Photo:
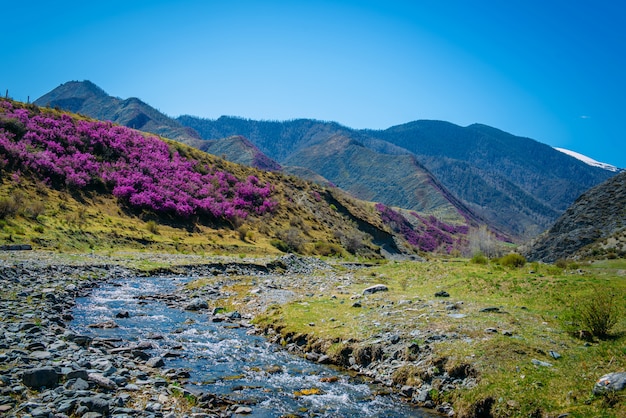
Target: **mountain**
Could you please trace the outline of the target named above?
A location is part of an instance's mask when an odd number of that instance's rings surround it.
[[[545,229],[583,192],[615,174],[596,167],[591,167],[552,148],[529,138],[519,137],[485,125],[475,124],[465,128],[448,122],[423,120],[392,127],[383,131],[369,131],[370,135],[385,140],[414,153],[420,162],[438,178],[443,185],[491,223],[508,230],[516,236],[533,236]]]
[[[386,224],[373,204],[356,200],[335,188],[327,188],[276,172],[255,169],[226,161],[176,141],[165,140],[133,129],[49,108],[0,99],[0,245],[28,244],[38,248],[115,250],[124,248],[198,252],[227,250],[242,254],[286,251],[322,255],[351,254],[368,257],[416,257],[421,247],[412,244]],[[441,242],[460,244],[468,230],[458,230],[459,234],[439,237]],[[425,219],[424,226],[432,222]]]
[[[623,171],[615,166],[605,163],[599,162],[585,155],[569,150],[563,148],[559,148],[555,147],[556,150],[566,154],[579,160],[589,165],[607,170],[613,172],[618,172]]]
[[[184,115],[173,120],[136,99],[123,100],[110,97],[90,82],[71,82],[61,86],[39,99],[35,103],[67,108],[95,118],[113,120],[128,126],[164,135],[239,163],[303,175],[322,184],[334,184],[362,198],[380,201],[385,204],[447,217],[450,222],[464,221],[469,218],[479,223],[487,223],[494,229],[519,240],[535,236],[550,226],[581,193],[611,177],[616,173],[591,166],[532,139],[515,136],[488,126],[476,124],[464,127],[441,121],[416,121],[382,130],[355,130],[336,123],[304,119],[285,121],[259,121],[225,116],[213,120]],[[333,149],[337,154],[330,154],[324,149]]]
[[[463,215],[468,219],[472,218],[476,223],[480,222],[472,213],[446,191],[412,155],[391,155],[378,153],[366,147],[361,143],[349,137],[337,134],[326,141],[304,148],[285,159],[285,165],[305,167],[322,174],[343,190],[362,200],[379,202],[422,213],[434,214],[439,218],[454,222],[463,222]]]
[[[167,116],[136,98],[122,99],[110,96],[103,90],[90,81],[72,81],[63,84],[36,100],[34,104],[39,106],[58,108],[88,116],[103,121],[111,121],[131,128],[153,133],[168,138],[185,142],[200,138],[198,134],[192,130],[183,126],[175,120]]]
[[[212,141],[238,132],[259,147],[263,153],[279,162],[287,172],[296,172],[291,167],[303,168],[319,176],[360,199],[379,202],[402,208],[434,215],[452,223],[464,223],[471,219],[472,224],[486,223],[461,201],[452,194],[408,151],[386,141],[382,141],[336,123],[302,119],[283,122],[250,120],[232,117],[221,117],[215,121],[187,116],[182,116],[177,119],[184,125],[196,130],[205,140]],[[310,174],[307,179],[315,180]]]
[[[218,140],[209,141],[203,140],[191,141],[187,141],[187,143],[201,150],[214,155],[220,156],[225,159],[234,162],[263,170],[272,171],[278,171],[282,170],[282,166],[264,154],[253,144],[243,136],[238,135]]]
[[[603,255],[625,256],[626,234],[626,172],[622,172],[581,195],[565,212],[549,230],[530,243],[524,251],[528,259],[551,262],[562,259]]]
[[[415,167],[426,171],[435,178],[439,188],[455,198],[460,212],[468,212],[495,228],[515,237],[524,238],[535,236],[550,226],[579,195],[589,188],[609,178],[614,173],[587,165],[534,140],[515,136],[491,127],[476,124],[465,128],[443,121],[417,121],[380,131],[351,129],[335,123],[302,119],[282,122],[272,121],[257,121],[231,117],[220,117],[216,121],[188,116],[180,116],[177,121],[197,131],[205,139],[210,140],[232,135],[241,134],[258,146],[260,150],[283,165],[298,165],[308,168],[341,187],[365,198],[385,198],[382,202],[401,207],[418,209],[430,205],[419,201],[423,197],[411,192],[397,193],[398,188],[414,186],[405,184]],[[339,161],[331,163],[332,154],[318,152],[319,148],[337,149],[337,137],[349,138],[361,145],[359,151],[366,152],[369,157],[361,159],[352,158],[344,161],[361,161],[361,164],[349,164]],[[406,165],[406,156],[412,156],[414,162]],[[364,169],[376,175],[360,175]],[[393,178],[381,179],[390,171]],[[392,156],[396,163],[390,165],[388,161]]]

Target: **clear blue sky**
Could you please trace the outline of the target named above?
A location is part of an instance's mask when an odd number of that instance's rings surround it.
[[[433,0],[397,1],[291,1],[261,0],[195,1],[140,0],[80,1],[29,1],[2,2],[0,91],[18,100],[35,99],[68,80],[90,80],[112,95],[123,98],[137,97],[171,116],[188,114],[209,118],[230,115],[259,119],[283,120],[303,117],[335,121],[353,128],[383,128],[419,119],[440,119],[463,125],[483,123],[554,146],[570,149],[604,162],[626,168],[626,2],[612,0],[552,1],[528,0],[458,1]]]

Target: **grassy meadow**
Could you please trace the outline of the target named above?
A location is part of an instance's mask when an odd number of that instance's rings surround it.
[[[425,329],[439,335],[453,336],[430,343],[436,357],[445,358],[446,369],[469,363],[478,373],[478,385],[470,390],[458,390],[442,396],[453,402],[458,412],[468,413],[476,402],[487,399],[493,402],[492,413],[498,417],[521,416],[556,416],[567,413],[574,417],[626,417],[625,397],[594,397],[591,391],[596,380],[606,373],[626,370],[626,320],[623,314],[626,301],[626,260],[609,260],[560,268],[552,265],[528,264],[520,268],[508,268],[492,263],[482,265],[463,260],[435,260],[426,263],[391,262],[358,272],[351,286],[334,289],[333,295],[304,296],[283,306],[274,306],[256,320],[260,324],[271,324],[283,334],[314,334],[316,338],[364,341],[375,339],[390,332],[411,335],[427,334]],[[620,312],[608,336],[585,341],[579,338],[573,316],[577,306],[585,301],[601,301],[603,295],[610,295]],[[359,309],[352,307],[352,295],[360,294],[365,287],[378,283],[386,284],[390,290],[359,299],[362,305]],[[419,370],[402,370],[402,383],[420,386]],[[446,299],[433,296],[442,289],[450,294]],[[533,360],[550,363],[552,367],[536,366]],[[487,312],[480,312],[485,308],[498,308]],[[559,358],[552,357],[550,352],[558,353]],[[425,343],[417,337],[415,343]]]

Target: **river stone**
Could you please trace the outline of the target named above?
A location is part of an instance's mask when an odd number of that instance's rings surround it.
[[[58,375],[54,368],[49,367],[45,367],[24,371],[22,378],[22,382],[27,386],[31,388],[36,388],[47,387],[51,388],[56,386],[58,382]]]
[[[78,400],[78,405],[82,406],[87,408],[88,412],[95,412],[104,415],[109,415],[109,403],[104,399],[97,397],[85,397]]]
[[[447,291],[443,290],[436,292],[434,296],[437,297],[450,297],[449,293]]]
[[[36,360],[46,360],[52,357],[52,353],[48,351],[34,351],[30,353],[30,358]]]
[[[234,413],[237,414],[250,414],[252,413],[252,409],[250,407],[240,406],[238,406]]]
[[[117,386],[114,381],[108,378],[101,374],[97,373],[89,373],[88,375],[88,379],[96,384],[101,387],[107,389],[114,390],[118,387]]]
[[[603,376],[596,382],[593,389],[593,393],[596,395],[600,395],[609,392],[614,392],[621,391],[626,389],[626,372],[613,372],[615,373],[610,373]]]
[[[92,328],[109,329],[118,328],[119,326],[112,320],[108,320],[103,322],[92,324],[87,325],[88,328]]]
[[[426,388],[428,389],[424,389],[420,390],[418,394],[417,393],[416,401],[420,403],[423,403],[431,399],[430,394],[430,388]]]
[[[77,379],[68,380],[66,383],[64,387],[69,390],[75,390],[73,391],[84,390],[88,390],[89,388],[89,383],[81,378],[77,378]]]
[[[185,310],[194,311],[202,310],[204,309],[208,309],[209,307],[207,302],[199,298],[195,298],[197,299],[194,299],[188,304],[184,307]]]
[[[411,398],[414,392],[414,388],[412,386],[406,385],[404,387],[403,385],[400,391],[400,394],[405,397],[410,398]]]
[[[50,410],[44,407],[36,407],[30,411],[30,416],[33,418],[48,418],[52,415]]]
[[[79,378],[84,380],[88,380],[88,374],[87,370],[81,369],[77,370],[72,370],[68,372],[65,376],[66,380],[77,379]]]
[[[165,366],[165,363],[162,357],[152,357],[154,358],[150,358],[146,363],[147,366],[154,368],[159,368]]]
[[[388,291],[388,287],[386,285],[382,284],[377,284],[372,286],[371,286],[363,290],[363,295],[373,294],[379,292],[384,291]]]

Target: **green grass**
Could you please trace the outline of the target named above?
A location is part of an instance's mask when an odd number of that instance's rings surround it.
[[[607,340],[596,339],[587,345],[567,332],[566,320],[571,310],[572,301],[599,287],[611,289],[618,295],[618,302],[623,310],[626,304],[626,281],[620,271],[626,264],[624,260],[611,260],[586,266],[572,273],[546,265],[527,265],[519,269],[465,262],[389,263],[358,272],[352,285],[334,299],[330,297],[302,297],[297,301],[271,309],[257,319],[260,325],[273,324],[282,329],[282,333],[305,334],[331,341],[338,338],[365,341],[390,330],[399,330],[407,335],[411,330],[433,330],[439,333],[457,333],[466,337],[432,344],[436,357],[447,358],[447,368],[460,364],[471,364],[480,374],[478,386],[471,390],[457,391],[445,396],[453,402],[460,413],[468,413],[475,402],[487,398],[494,399],[493,414],[498,417],[531,416],[539,411],[550,416],[568,412],[573,417],[594,416],[613,417],[626,416],[626,407],[622,399],[612,406],[603,398],[595,398],[590,394],[595,381],[605,373],[626,370],[626,321],[623,314]],[[361,293],[364,288],[375,283],[385,283],[390,291],[361,298],[362,308],[352,308],[351,295]],[[444,301],[460,305],[458,312],[466,314],[466,318],[450,319],[441,299],[433,297],[438,290],[446,290],[451,296]],[[554,367],[539,367],[532,364],[532,359],[550,362]],[[480,313],[480,308],[499,307],[500,312]],[[551,350],[560,354],[562,358],[554,359],[548,354]],[[487,327],[497,328],[498,333],[485,333]],[[502,335],[503,330],[511,331],[512,336]],[[410,300],[410,304],[400,302]]]

